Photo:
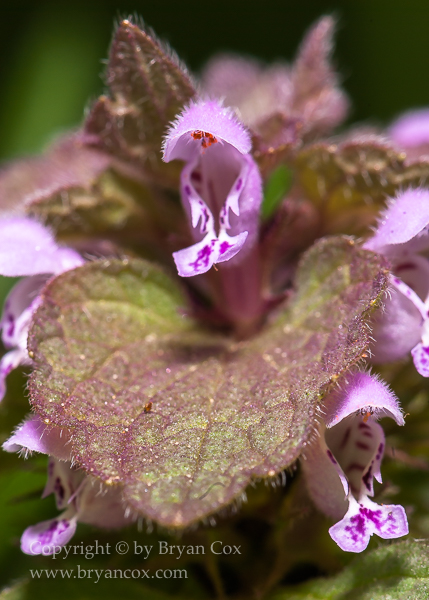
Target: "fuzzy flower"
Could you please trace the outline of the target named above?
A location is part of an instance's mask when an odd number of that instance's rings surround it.
[[[35,415],[27,419],[3,445],[3,449],[9,452],[22,452],[27,453],[35,451],[53,455],[58,458],[50,457],[48,467],[48,479],[42,498],[54,493],[58,510],[63,511],[59,516],[27,528],[21,538],[21,548],[24,553],[32,555],[42,554],[47,555],[58,552],[61,547],[68,543],[75,533],[78,521],[104,528],[120,528],[132,522],[123,505],[120,487],[104,487],[99,481],[73,466],[71,461],[69,441],[58,427],[49,428]]]
[[[177,158],[186,162],[181,175],[181,198],[193,229],[195,244],[173,254],[179,275],[187,277],[205,273],[216,263],[230,261],[240,252],[239,262],[257,241],[259,210],[262,199],[262,184],[258,168],[250,155],[251,141],[249,134],[232,112],[214,101],[202,101],[188,106],[172,125],[167,134],[164,143],[164,159],[166,163]]]
[[[402,148],[407,150],[425,146],[429,143],[429,108],[416,110],[407,112],[401,115],[397,120],[393,122],[388,131],[390,137]]]
[[[385,539],[401,537],[408,533],[407,517],[402,505],[378,505],[369,498],[374,495],[373,479],[382,482],[380,470],[385,444],[384,431],[375,420],[388,415],[400,425],[404,425],[404,419],[396,398],[386,385],[366,372],[356,372],[348,376],[347,384],[341,389],[329,395],[325,407],[326,411],[324,421],[320,427],[320,434],[311,444],[302,463],[309,492],[317,507],[328,516],[340,520],[328,530],[332,538],[344,551],[361,552],[367,547],[371,535],[376,534]]]
[[[363,246],[368,249],[386,256],[391,263],[393,272],[391,279],[392,286],[390,297],[386,299],[384,312],[376,317],[374,334],[375,340],[373,362],[382,363],[402,358],[411,352],[417,371],[425,377],[429,377],[429,260],[418,253],[429,248],[429,191],[424,189],[409,189],[390,202],[387,208],[382,214],[374,234]]]
[[[51,232],[37,221],[23,217],[0,219],[0,275],[11,277],[24,277],[12,289],[6,300],[0,322],[0,327],[2,342],[8,351],[0,361],[0,401],[4,396],[6,390],[5,381],[8,374],[17,366],[32,364],[27,352],[27,335],[32,316],[38,305],[40,290],[51,275],[57,275],[82,264],[83,260],[74,250],[58,246]]]

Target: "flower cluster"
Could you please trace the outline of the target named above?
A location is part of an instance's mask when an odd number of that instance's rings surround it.
[[[347,193],[341,200],[328,198],[329,168],[317,174],[318,185],[312,183],[318,165],[328,164],[331,154],[384,148],[388,136],[390,145],[385,152],[409,153],[411,162],[429,146],[428,112],[420,111],[400,118],[384,136],[346,138],[337,146],[322,138],[345,118],[348,103],[328,62],[332,21],[324,18],[310,33],[292,67],[284,65],[266,69],[254,62],[225,56],[211,63],[202,78],[199,95],[167,53],[154,77],[159,106],[177,100],[173,120],[160,124],[165,136],[151,139],[153,124],[144,135],[128,133],[141,125],[125,119],[137,109],[119,78],[127,71],[116,68],[124,53],[111,54],[112,98],[100,98],[75,146],[107,157],[104,179],[97,170],[91,183],[66,187],[70,205],[79,208],[60,222],[57,212],[47,226],[41,222],[40,198],[34,204],[24,202],[15,215],[0,218],[0,275],[23,278],[12,289],[3,308],[0,327],[6,352],[0,360],[0,399],[5,395],[7,374],[19,365],[33,367],[34,354],[27,347],[30,328],[44,329],[42,307],[50,306],[56,319],[62,307],[48,295],[53,286],[67,280],[68,271],[77,272],[70,300],[72,313],[84,291],[95,305],[101,281],[94,276],[94,288],[82,283],[78,273],[121,257],[125,266],[137,253],[161,262],[181,286],[199,334],[184,342],[179,328],[176,337],[163,324],[162,335],[147,330],[144,339],[131,339],[131,350],[139,357],[140,346],[148,345],[148,368],[140,357],[137,366],[131,363],[120,340],[114,345],[119,311],[116,289],[102,299],[103,327],[107,327],[100,352],[90,369],[62,368],[61,380],[55,388],[53,358],[42,374],[49,383],[31,396],[34,411],[2,447],[9,452],[41,452],[50,456],[44,496],[54,493],[60,515],[24,530],[21,549],[28,554],[52,551],[72,539],[78,520],[100,527],[123,527],[134,520],[125,486],[132,486],[132,500],[149,492],[156,471],[156,484],[169,489],[163,497],[184,498],[193,504],[188,512],[179,508],[173,524],[186,524],[184,514],[193,514],[216,484],[202,475],[197,457],[193,475],[179,471],[179,462],[190,448],[200,429],[214,424],[231,428],[225,451],[245,475],[272,476],[300,457],[282,444],[289,434],[304,436],[295,445],[301,447],[302,469],[309,495],[318,509],[336,522],[328,531],[340,548],[353,553],[366,549],[372,533],[387,540],[408,534],[407,516],[402,505],[375,503],[374,479],[381,484],[381,465],[387,440],[378,419],[390,416],[398,425],[405,425],[398,399],[381,377],[370,373],[369,367],[406,359],[410,353],[420,376],[429,377],[429,189],[423,186],[399,187],[391,197],[380,198],[378,188],[366,183],[372,179],[362,177],[374,202],[360,201],[358,216],[361,238],[351,240],[346,224],[350,207],[346,202],[348,195],[360,198],[345,175]],[[171,476],[155,470],[154,472],[96,477],[76,457],[74,429],[85,428],[89,440],[98,426],[125,447],[138,425],[132,457],[150,447],[151,458],[167,457],[173,467]],[[334,230],[349,237],[341,238],[342,247],[353,248],[361,263],[338,268],[333,244],[320,261],[334,264],[337,276],[347,271],[349,279],[335,280],[332,290],[320,274],[299,270],[303,253],[319,238]],[[266,340],[266,331],[291,299],[305,306],[299,316],[294,307],[282,323],[277,341],[294,328],[293,347],[263,351],[252,340]],[[292,172],[292,184],[285,189],[269,217],[263,218],[264,187],[280,165]],[[128,189],[140,189],[138,201],[127,201],[109,213],[113,196],[105,181],[132,181]],[[161,299],[159,317],[143,316],[140,304],[161,279],[150,280],[131,300],[140,307],[138,326],[147,321],[154,329],[167,318]],[[115,366],[100,409],[90,390],[96,388],[96,374],[110,362]],[[82,209],[91,202],[73,202],[73,194],[84,193],[106,200],[99,222]],[[173,489],[174,476],[188,486],[200,477],[205,491],[183,493]],[[138,44],[140,29],[126,21],[117,35]],[[191,432],[174,419],[176,412],[197,411]],[[163,453],[171,436],[187,431],[172,456]],[[90,354],[96,344],[82,333],[71,334],[74,345],[85,344]],[[156,224],[157,240],[143,239],[144,219]],[[40,407],[61,397],[52,423]],[[388,289],[379,293],[383,305],[369,316],[377,304],[377,286],[388,271]],[[71,333],[59,316],[52,335],[57,340]],[[384,265],[374,278],[363,267],[368,259]],[[130,308],[122,328],[131,335],[137,323]],[[322,305],[341,300],[335,322]],[[231,498],[221,495],[205,509],[208,515]],[[279,389],[280,378],[289,367],[290,389]],[[73,415],[72,428],[67,420],[69,407],[85,399]],[[225,366],[249,361],[222,379]],[[295,425],[304,414],[301,404],[309,402],[305,427]],[[352,351],[360,334],[365,352]],[[369,349],[363,334],[370,327],[373,341]],[[211,465],[224,465],[219,448]],[[163,498],[158,520],[168,519]],[[119,455],[112,450],[106,460],[111,466]],[[219,478],[227,478],[229,466],[221,466]],[[161,406],[154,426],[152,406]],[[222,482],[215,493],[222,494],[229,486]],[[279,410],[267,430],[266,419]],[[186,347],[194,344],[191,364]],[[144,212],[138,203],[150,197]],[[160,65],[148,58],[148,69]],[[77,354],[84,365],[87,351]],[[172,69],[159,85],[160,74]],[[167,329],[168,343],[160,345]],[[164,91],[174,77],[182,77]],[[187,389],[186,377],[195,377]],[[68,324],[79,321],[75,313]],[[134,82],[137,74],[131,73],[129,81]]]

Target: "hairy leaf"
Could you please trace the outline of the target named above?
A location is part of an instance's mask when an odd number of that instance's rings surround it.
[[[366,553],[355,560],[337,576],[327,579],[318,579],[294,588],[287,588],[270,596],[270,600],[406,600],[427,600],[429,593],[429,547],[427,542],[414,542],[410,541],[383,546],[371,552]]]
[[[137,512],[168,526],[182,527],[218,510],[240,495],[253,476],[273,476],[296,460],[312,431],[316,408],[326,388],[362,357],[368,344],[367,320],[369,311],[376,306],[386,283],[386,272],[377,255],[358,249],[349,238],[324,239],[306,254],[297,276],[297,290],[291,305],[256,338],[242,343],[195,328],[196,324],[177,309],[183,303],[169,280],[155,267],[139,261],[91,263],[53,279],[43,293],[29,339],[29,350],[37,365],[30,382],[32,404],[46,421],[72,431],[75,458],[87,471],[111,484],[123,484],[125,501]]]
[[[155,180],[164,185],[176,183],[178,177],[177,164],[166,164],[161,161],[161,145],[168,123],[174,119],[183,107],[196,93],[186,69],[179,63],[177,57],[163,47],[152,34],[144,31],[128,20],[123,20],[116,31],[111,47],[106,76],[106,81],[110,91],[110,97],[103,96],[96,102],[87,119],[84,140],[125,161],[137,171],[143,170],[146,176]]]
[[[23,212],[28,206],[55,195],[60,196],[66,190],[76,187],[87,187],[104,171],[110,166],[111,159],[102,153],[83,147],[75,136],[70,136],[57,142],[42,156],[17,161],[5,166],[0,172],[0,209],[4,211]]]
[[[338,144],[322,142],[306,147],[299,152],[296,158],[297,176],[307,195],[321,207],[325,214],[328,233],[345,232],[356,234],[366,233],[369,226],[373,225],[380,208],[387,196],[392,196],[399,190],[408,186],[425,185],[429,180],[429,162],[405,164],[405,153],[399,153],[382,138],[372,135],[358,138]]]
[[[71,186],[40,198],[27,208],[30,214],[52,226],[61,239],[72,240],[74,245],[84,252],[99,253],[97,238],[109,239],[111,243],[109,248],[99,248],[102,254],[119,254],[115,247],[137,250],[164,262],[171,260],[171,252],[177,249],[177,240],[188,242],[186,218],[179,204],[158,189],[151,189],[120,174],[112,168],[105,171],[87,186]]]
[[[305,133],[325,133],[333,129],[343,121],[348,111],[348,100],[338,84],[338,78],[332,67],[331,60],[335,22],[332,17],[324,16],[310,30],[304,39],[291,71],[292,94],[292,109],[294,113],[302,117]]]

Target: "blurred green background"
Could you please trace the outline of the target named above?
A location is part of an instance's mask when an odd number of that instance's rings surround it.
[[[1,90],[0,113],[0,161],[23,153],[36,152],[56,134],[80,122],[88,102],[103,89],[100,77],[115,19],[132,14],[141,15],[157,34],[168,41],[195,73],[214,51],[231,50],[258,56],[268,61],[280,58],[291,59],[304,32],[319,15],[329,13],[337,15],[339,23],[335,58],[346,88],[353,100],[352,120],[368,120],[385,123],[399,112],[411,107],[429,104],[428,64],[429,60],[429,2],[425,0],[310,0],[267,0],[203,2],[199,0],[157,0],[66,0],[54,2],[50,0],[0,0],[0,72]]]

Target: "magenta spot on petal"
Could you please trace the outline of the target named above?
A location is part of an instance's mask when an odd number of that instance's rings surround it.
[[[12,337],[14,333],[15,329],[15,321],[12,315],[8,315],[8,321],[9,323],[7,332],[7,336]]]
[[[384,529],[384,534],[389,534],[393,536],[396,534],[398,529],[396,521],[392,513],[388,513],[387,518],[383,520],[381,510],[374,511],[361,505],[360,504],[359,513],[350,518],[351,525],[346,526],[345,529],[351,536],[353,542],[358,543],[359,539],[366,535],[366,522],[369,521],[373,523],[377,531],[380,532]],[[388,528],[386,532],[386,525],[388,525]]]
[[[55,493],[60,501],[63,501],[65,496],[65,492],[64,487],[61,482],[61,480],[58,476],[55,481],[54,488]]]
[[[239,179],[238,180],[236,186],[236,191],[239,191],[241,189],[242,185],[243,182],[241,178]]]
[[[385,444],[381,443],[380,444],[377,451],[376,460],[380,460],[381,457],[384,449],[384,445]]]
[[[70,525],[68,521],[64,519],[60,521],[56,520],[52,521],[48,529],[43,532],[39,533],[38,539],[41,545],[48,545],[52,542],[55,532],[59,535],[63,533],[68,529]]]
[[[365,486],[368,490],[371,490],[371,483],[370,483],[372,479],[372,465],[371,465],[368,470],[366,474],[362,477],[362,480]]]
[[[395,271],[407,270],[416,268],[416,265],[413,263],[402,263],[402,264],[395,266]]]
[[[342,440],[340,445],[340,449],[343,449],[346,445],[348,441],[350,435],[351,429],[352,428],[348,427],[345,432]]]
[[[232,245],[225,241],[221,243],[220,248],[220,253],[221,255],[225,253],[228,249],[232,247]]]
[[[186,185],[184,189],[185,192],[187,196],[190,196],[191,194],[191,190],[190,186]]]
[[[370,426],[365,423],[363,421],[359,423],[358,426],[359,429],[370,429]]]
[[[337,462],[331,451],[328,448],[327,453],[327,454],[329,458],[333,464],[337,464]]]
[[[370,446],[369,446],[363,442],[359,441],[357,441],[355,445],[356,445],[357,448],[364,450],[369,450],[370,448]]]
[[[205,207],[203,210],[203,218],[202,231],[205,232],[206,232],[209,219],[210,218],[208,210]]]
[[[352,463],[347,467],[346,471],[349,472],[354,470],[358,470],[363,471],[365,468],[365,466],[363,466],[357,463]]]
[[[212,245],[207,245],[202,248],[198,253],[196,260],[189,265],[194,268],[195,272],[199,269],[201,264],[205,267],[208,266],[213,249],[212,248],[214,241],[212,241]]]

